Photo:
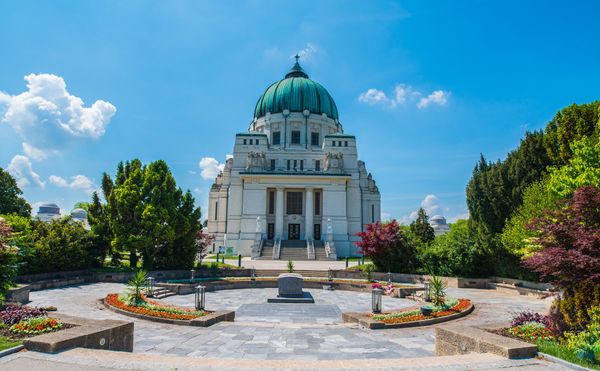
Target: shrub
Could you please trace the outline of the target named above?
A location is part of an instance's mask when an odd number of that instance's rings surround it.
[[[13,285],[14,278],[16,274],[16,266],[18,249],[9,244],[12,233],[12,228],[0,217],[0,304],[3,303],[4,299],[3,295],[5,291]]]
[[[146,284],[147,275],[143,270],[139,270],[129,282],[128,286],[128,290],[127,299],[129,305],[137,305],[144,300],[143,299],[142,289]]]
[[[57,320],[53,318],[41,317],[31,318],[27,320],[19,322],[15,324],[10,327],[9,331],[15,334],[35,335],[53,331],[62,328],[63,324]]]
[[[4,309],[0,311],[0,321],[6,325],[10,326],[14,324],[28,319],[37,317],[46,316],[46,311],[42,308],[22,306],[18,305],[9,305],[4,307]]]
[[[210,265],[210,271],[211,277],[215,278],[219,276],[219,264],[216,262],[212,262]]]
[[[361,254],[369,257],[379,271],[400,272],[408,272],[414,267],[416,259],[416,250],[414,246],[410,244],[406,236],[395,219],[388,223],[382,223],[378,222],[367,225],[365,231],[355,234],[361,239],[354,244],[360,249]]]
[[[371,282],[372,280],[372,272],[374,271],[375,267],[373,264],[367,264],[364,266],[363,273],[363,274],[368,281]]]
[[[529,323],[537,323],[541,324],[547,328],[552,329],[555,327],[554,322],[550,316],[542,315],[541,314],[529,311],[522,311],[524,312],[516,313],[513,317],[511,323],[511,327],[520,326]]]
[[[578,333],[570,332],[565,333],[565,339],[567,348],[572,351],[580,358],[593,363],[600,363],[600,306],[595,306],[588,310],[590,321],[585,330]]]
[[[430,282],[430,289],[432,302],[436,307],[440,307],[444,306],[445,302],[445,298],[446,282],[440,277],[436,276],[432,276]]]
[[[287,269],[288,273],[293,273],[294,271],[294,264],[292,260],[288,260],[287,265]]]

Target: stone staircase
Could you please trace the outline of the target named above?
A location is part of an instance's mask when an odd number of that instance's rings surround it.
[[[157,299],[162,299],[171,296],[176,295],[176,293],[164,287],[156,287],[152,296],[150,297]]]
[[[274,241],[272,240],[265,240],[263,244],[263,247],[259,259],[266,260],[272,260],[273,251],[274,245]]]
[[[290,260],[294,261],[297,260],[308,260],[307,251],[307,242],[304,240],[281,240],[281,246],[280,259],[285,261]]]
[[[324,245],[324,241],[320,240],[316,240],[314,241],[315,255],[315,260],[329,260],[326,254]]]

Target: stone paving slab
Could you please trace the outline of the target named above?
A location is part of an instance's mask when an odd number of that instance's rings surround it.
[[[158,356],[172,354],[194,358],[218,358],[236,360],[274,361],[279,360],[338,361],[377,359],[396,359],[410,357],[424,357],[434,355],[434,328],[430,326],[421,328],[369,331],[360,329],[356,326],[333,323],[322,323],[307,317],[303,323],[290,321],[259,322],[256,317],[249,316],[242,322],[236,314],[236,322],[219,323],[208,328],[185,327],[133,319],[135,327],[134,354]],[[109,293],[123,291],[125,284],[97,283],[39,291],[31,293],[32,305],[56,305],[62,313],[97,319],[132,319],[107,310],[97,304],[97,300]],[[552,299],[540,300],[533,297],[501,294],[491,290],[461,289],[449,289],[448,294],[457,297],[465,297],[473,300],[477,308],[472,314],[455,322],[473,326],[495,322],[509,320],[512,312],[528,310],[545,312]],[[264,304],[269,296],[276,295],[277,289],[247,289],[207,293],[207,303],[210,309],[236,309],[245,304]],[[369,293],[319,290],[311,290],[317,305],[336,305],[340,310],[365,311],[371,306]],[[384,304],[393,307],[415,305],[409,300],[384,297]],[[173,296],[164,301],[180,305],[192,305],[192,296]],[[256,350],[264,347],[264,351]]]
[[[342,370],[444,370],[452,371],[465,370],[483,370],[516,369],[520,371],[541,370],[563,370],[562,365],[538,359],[518,360],[510,360],[490,354],[474,354],[455,356],[416,358],[405,358],[383,359],[375,357],[362,360],[314,360],[309,356],[297,355],[295,360],[265,360],[260,355],[255,357],[250,356],[243,359],[196,358],[146,354],[137,354],[81,349],[75,349],[54,355],[28,352],[15,354],[0,360],[0,369],[19,371],[55,370],[78,371],[103,371],[108,369],[131,370],[176,370],[180,371],[195,370]]]

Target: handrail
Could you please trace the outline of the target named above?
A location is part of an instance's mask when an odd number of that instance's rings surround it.
[[[280,258],[281,239],[280,237],[276,237],[274,241],[273,252],[272,258],[275,260],[279,260]]]
[[[259,241],[258,237],[256,238],[252,247],[251,254],[252,259],[256,259],[260,257],[262,254],[262,252],[264,245],[265,240],[261,238]]]
[[[307,239],[307,256],[308,260],[315,260],[315,254],[314,241],[312,238],[308,238],[310,239]]]

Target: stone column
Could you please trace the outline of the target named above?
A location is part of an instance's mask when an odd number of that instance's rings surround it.
[[[306,202],[305,209],[305,239],[313,238],[313,228],[314,228],[313,224],[314,208],[314,190],[312,187],[308,187],[304,190],[306,191],[305,204]]]
[[[284,187],[277,187],[276,190],[275,214],[275,237],[283,238],[284,210]]]

